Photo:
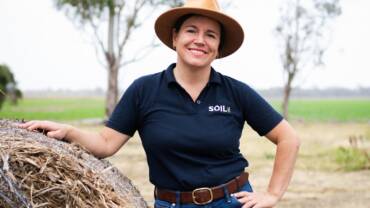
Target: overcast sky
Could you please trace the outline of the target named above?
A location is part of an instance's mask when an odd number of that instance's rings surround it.
[[[62,11],[57,11],[54,7],[51,0],[39,0],[35,1],[23,0],[0,0],[0,64],[7,64],[14,73],[19,86],[23,90],[54,89],[85,89],[106,88],[107,78],[106,71],[97,60],[94,48],[89,37],[69,20]],[[238,79],[256,88],[269,88],[283,85],[283,80],[276,41],[273,31],[278,19],[279,0],[234,0],[234,5],[225,11],[237,19],[245,29],[245,40],[240,50],[229,57],[216,61],[213,65],[217,71]],[[336,23],[333,27],[332,41],[325,57],[326,67],[313,70],[298,79],[296,83],[305,88],[314,87],[345,87],[349,88],[364,87],[370,87],[370,0],[342,0],[342,6],[343,14],[337,18]],[[124,89],[135,79],[143,75],[161,71],[176,59],[175,54],[162,44],[143,60],[127,66],[120,71],[119,80],[119,86]],[[135,36],[131,43],[130,53],[132,49],[141,47],[141,43],[155,38],[153,26],[156,15],[154,15]]]

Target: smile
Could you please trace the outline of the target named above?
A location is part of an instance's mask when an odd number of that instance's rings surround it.
[[[208,53],[204,50],[195,48],[190,48],[188,49],[192,54],[197,55],[203,55]]]

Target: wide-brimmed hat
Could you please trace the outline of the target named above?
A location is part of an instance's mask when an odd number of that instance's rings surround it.
[[[155,23],[155,31],[160,40],[169,47],[173,49],[172,35],[172,31],[174,27],[177,20],[181,17],[185,15],[192,14],[205,16],[215,20],[219,22],[222,26],[223,32],[222,34],[223,44],[219,52],[218,59],[229,55],[236,51],[241,45],[243,41],[244,37],[244,33],[242,28],[236,20],[229,16],[221,12],[220,8],[216,0],[187,0],[185,4],[181,7],[174,8],[167,11],[160,15],[157,19]]]

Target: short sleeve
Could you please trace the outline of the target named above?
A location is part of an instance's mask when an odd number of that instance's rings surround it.
[[[131,136],[133,136],[138,127],[139,114],[138,107],[139,103],[138,90],[137,83],[135,82],[129,86],[121,98],[119,102],[116,106],[112,114],[106,124],[106,126],[124,134]]]
[[[254,90],[247,85],[245,83],[242,87],[242,93],[241,97],[243,110],[243,114],[246,121],[260,136],[266,135],[270,131],[278,124],[282,121],[283,117],[263,98]]]

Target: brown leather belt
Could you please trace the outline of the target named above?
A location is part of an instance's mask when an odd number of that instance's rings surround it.
[[[214,187],[204,187],[195,189],[192,191],[184,192],[180,192],[180,204],[192,203],[200,205],[208,204],[214,200],[219,199],[225,197],[225,193],[224,188],[226,188],[229,194],[237,192],[240,188],[244,186],[248,179],[249,174],[247,172],[243,172],[241,175],[235,178],[224,184]],[[177,203],[176,196],[176,192],[168,190],[160,189],[155,188],[155,198],[161,200],[166,201],[172,203]]]

